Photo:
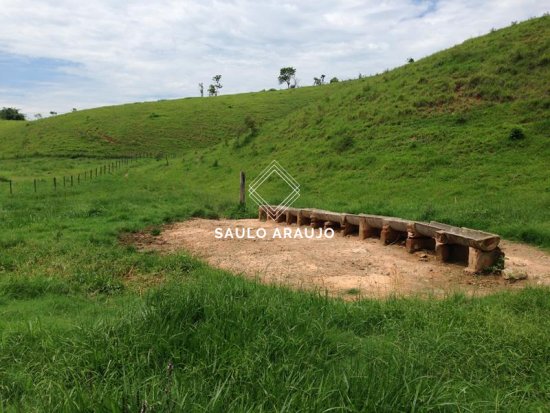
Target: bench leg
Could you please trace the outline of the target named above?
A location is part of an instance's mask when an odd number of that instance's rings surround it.
[[[391,228],[389,224],[384,224],[380,234],[380,240],[383,245],[387,245],[395,242],[399,240],[399,232],[396,231]]]
[[[449,261],[450,255],[450,247],[448,244],[442,243],[436,241],[435,246],[436,259],[441,262],[445,262]]]
[[[359,222],[359,237],[362,241],[363,240],[367,238],[377,237],[380,235],[380,231],[377,229],[368,225],[366,219],[362,218]]]
[[[263,207],[261,205],[258,210],[258,217],[260,221],[266,221],[267,219],[267,214]]]
[[[301,211],[298,212],[297,221],[297,226],[310,225],[311,221],[309,218],[305,217]]]
[[[498,259],[504,256],[504,255],[498,246],[495,250],[487,252],[474,248],[470,247],[468,257],[468,264],[467,271],[473,273],[478,273],[488,269],[494,265]]]

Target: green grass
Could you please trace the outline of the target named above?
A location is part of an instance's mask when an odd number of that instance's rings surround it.
[[[137,252],[133,246],[119,241],[120,234],[150,228],[151,234],[163,224],[193,216],[230,215],[238,211],[232,192],[208,193],[185,175],[185,163],[143,160],[117,173],[61,191],[24,192],[1,200],[0,219],[0,410],[13,411],[138,411],[145,404],[159,411],[320,411],[333,408],[339,411],[543,411],[550,401],[547,389],[550,382],[549,348],[550,290],[540,288],[482,298],[451,296],[443,300],[396,299],[347,303],[320,295],[260,285],[211,268],[182,253],[167,256]]]
[[[32,156],[116,156],[140,153],[180,153],[186,150],[205,147],[246,131],[245,119],[250,116],[258,126],[280,118],[297,109],[328,94],[329,90],[306,88],[299,91],[269,91],[236,95],[221,96],[214,98],[190,98],[168,101],[136,103],[81,111],[30,122],[0,121],[0,158],[18,158]]]
[[[129,105],[79,112],[37,122],[0,122],[0,310],[0,411],[97,411],[138,412],[146,403],[149,411],[547,411],[550,404],[550,291],[544,287],[477,298],[454,295],[439,301],[397,298],[349,303],[316,294],[260,285],[212,268],[182,253],[167,255],[137,252],[123,235],[142,230],[156,235],[163,224],[196,216],[207,217],[253,215],[253,204],[243,211],[237,206],[239,170],[246,170],[249,180],[274,158],[280,161],[302,185],[301,205],[353,212],[371,212],[471,226],[547,247],[550,243],[548,92],[548,16],[489,34],[428,58],[375,77],[323,87],[222,97]],[[135,152],[179,154],[175,159],[142,159],[107,175],[53,192],[50,179],[75,174],[112,161],[114,157]],[[252,114],[258,119],[258,133],[243,129],[245,116]],[[525,139],[508,139],[515,126],[524,130]],[[14,181],[14,194],[10,197],[6,178]],[[45,179],[34,194],[32,180]],[[106,132],[116,143],[100,138]]]

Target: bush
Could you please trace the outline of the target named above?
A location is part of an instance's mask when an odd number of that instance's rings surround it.
[[[336,77],[334,77],[330,79],[330,83],[332,84],[333,83],[338,83],[339,81],[340,80]]]
[[[7,108],[5,107],[0,110],[0,119],[9,120],[25,120],[25,115],[19,112],[19,109],[13,108]]]
[[[516,127],[512,129],[509,135],[509,139],[514,141],[519,140],[523,140],[525,137],[525,135],[522,129],[517,127]]]

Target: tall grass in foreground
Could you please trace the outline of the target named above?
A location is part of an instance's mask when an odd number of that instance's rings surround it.
[[[541,411],[545,411],[550,404],[550,347],[548,336],[550,329],[550,303],[548,290],[538,289],[474,299],[456,295],[440,301],[400,299],[346,303],[311,293],[296,293],[280,288],[263,286],[210,269],[187,258],[179,257],[183,275],[148,293],[144,301],[119,297],[126,309],[102,316],[93,312],[79,316],[73,327],[37,324],[2,337],[0,357],[0,392],[4,411],[95,411],[137,412],[147,406],[147,411],[289,411]],[[42,295],[38,301],[51,300],[53,293],[63,297],[63,290]],[[97,305],[89,302],[83,308]]]

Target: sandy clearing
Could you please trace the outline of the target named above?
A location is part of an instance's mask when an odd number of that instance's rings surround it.
[[[338,233],[331,239],[271,239],[276,227],[282,230],[284,225],[250,219],[238,220],[217,220],[195,219],[165,227],[160,235],[155,237],[145,234],[135,237],[133,241],[143,250],[154,250],[166,253],[185,250],[214,266],[268,283],[283,284],[302,289],[316,289],[349,299],[360,297],[385,297],[392,295],[442,296],[455,292],[463,292],[470,295],[483,295],[495,291],[516,289],[531,285],[550,285],[550,255],[534,247],[504,241],[501,246],[506,255],[506,268],[529,276],[526,280],[510,282],[497,275],[477,276],[465,273],[463,265],[437,262],[432,252],[407,253],[402,245],[383,246],[377,239],[360,240],[355,236],[344,237]],[[267,232],[265,239],[215,239],[215,228],[228,229],[249,228],[253,231],[263,227]]]

